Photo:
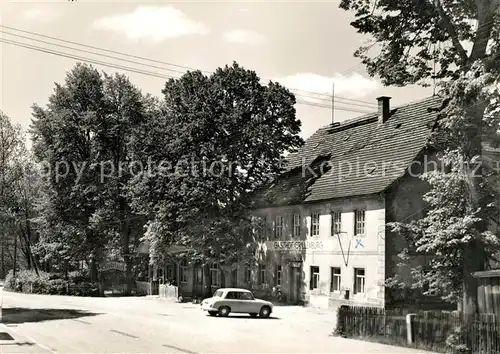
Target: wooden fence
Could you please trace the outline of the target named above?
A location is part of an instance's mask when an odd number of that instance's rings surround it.
[[[339,309],[336,333],[348,337],[355,337],[387,344],[406,346],[443,353],[450,353],[450,347],[446,341],[452,336],[456,337],[455,345],[461,344],[466,349],[465,353],[478,354],[500,354],[500,319],[494,315],[483,315],[472,318],[468,318],[457,312],[429,311],[418,313],[411,317],[409,326],[407,316],[410,312],[405,309],[396,309],[386,310],[378,308],[341,306]]]
[[[479,312],[483,313],[487,313],[494,314],[500,317],[500,269],[491,270],[478,272],[474,274],[478,281],[478,298]]]

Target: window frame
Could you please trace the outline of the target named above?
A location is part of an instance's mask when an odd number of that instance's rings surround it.
[[[255,298],[251,292],[247,292],[239,291],[238,292],[239,295],[238,300],[247,301],[254,301],[255,299]],[[242,296],[243,294],[248,295],[249,298],[247,299],[242,298]]]
[[[258,269],[259,273],[258,274],[258,278],[259,284],[267,284],[266,267],[266,265],[264,264],[259,264]]]
[[[293,214],[292,218],[293,218],[292,222],[293,226],[292,233],[292,237],[300,237],[301,231],[301,218],[300,214]]]
[[[318,266],[310,266],[310,290],[315,290],[319,289],[320,281],[320,267]],[[315,288],[314,283],[316,283],[316,287]],[[315,271],[316,269],[317,271],[317,272]]]
[[[179,278],[180,283],[184,283],[182,284],[188,283],[187,270],[188,272],[188,265],[186,260],[182,260],[179,264]]]
[[[311,213],[311,222],[310,233],[311,237],[316,237],[320,236],[320,217],[321,217],[320,213]],[[315,221],[317,215],[317,224]],[[317,233],[314,233],[314,231],[317,231]]]
[[[209,271],[210,271],[211,286],[214,287],[221,287],[221,277],[220,264],[216,262],[212,262],[210,265]],[[214,272],[216,275],[216,283],[214,283]]]
[[[244,275],[245,284],[250,284],[252,279],[252,270],[250,266],[246,266],[244,272],[245,272]]]
[[[338,211],[334,210],[336,211],[331,211],[331,236],[334,236],[342,232],[342,211]],[[336,216],[338,216],[338,220],[337,221]]]
[[[239,268],[235,268],[231,270],[231,283],[232,285],[237,286],[238,284],[239,272]]]
[[[278,240],[282,239],[283,235],[284,227],[284,219],[282,215],[277,215],[275,218],[274,234],[274,238]],[[279,229],[279,233],[278,231]]]
[[[365,235],[366,229],[366,211],[363,209],[356,209],[354,212],[354,236],[358,236]],[[358,219],[358,218],[361,214],[362,216],[362,220]]]
[[[330,267],[330,278],[331,276],[330,283],[330,292],[334,293],[338,293],[341,292],[342,276],[342,268],[340,267]],[[334,289],[334,284],[338,286],[338,289]],[[335,270],[339,270],[338,274],[334,272]]]
[[[365,268],[354,268],[354,279],[353,294],[364,294],[366,290],[366,272]],[[360,283],[362,284],[362,290],[358,289],[358,279],[360,279]],[[358,274],[359,271],[362,271],[363,273],[362,275]]]
[[[282,266],[281,264],[277,264],[276,266],[276,270],[275,281],[276,286],[281,286],[282,284]]]

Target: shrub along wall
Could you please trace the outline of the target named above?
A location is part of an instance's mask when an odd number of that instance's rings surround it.
[[[87,273],[78,271],[69,273],[67,280],[60,274],[55,274],[39,271],[38,276],[34,270],[22,270],[16,273],[15,278],[11,269],[6,277],[4,287],[7,290],[17,292],[39,294],[64,295],[87,296],[99,296],[99,284],[89,282]]]

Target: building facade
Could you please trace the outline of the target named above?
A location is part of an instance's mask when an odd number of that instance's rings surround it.
[[[378,98],[378,112],[321,128],[308,139],[300,150],[288,157],[288,169],[271,184],[256,195],[259,207],[253,213],[265,221],[266,227],[259,246],[259,255],[254,262],[222,266],[218,264],[202,267],[187,260],[181,263],[168,265],[163,270],[163,280],[177,278],[179,293],[193,297],[204,297],[222,286],[250,288],[258,297],[270,297],[273,287],[279,286],[288,303],[306,303],[312,306],[326,308],[347,304],[386,307],[396,296],[385,285],[387,279],[397,274],[403,275],[408,270],[398,267],[398,254],[405,246],[405,242],[387,225],[392,222],[407,222],[424,216],[426,206],[422,198],[429,188],[420,178],[421,173],[439,167],[435,155],[426,147],[436,121],[441,99],[434,96],[405,106],[392,108],[388,97]],[[415,260],[425,266],[426,258]],[[435,302],[431,297],[422,301]]]
[[[303,148],[289,158],[290,168],[271,188],[262,193],[263,206],[257,212],[269,222],[269,228],[267,265],[283,270],[284,290],[291,300],[298,291],[308,305],[324,308],[334,307],[344,304],[387,307],[399,296],[385,286],[387,279],[397,274],[404,277],[410,270],[398,266],[400,253],[406,245],[399,235],[391,231],[390,222],[407,222],[424,216],[426,206],[422,197],[428,190],[427,184],[420,179],[422,173],[441,167],[435,155],[427,146],[441,102],[437,96],[392,109],[388,96],[378,98],[379,112],[321,128],[307,140]],[[288,250],[290,244],[275,241],[288,241],[298,239],[304,244],[300,252]],[[422,297],[419,301],[423,304],[440,302],[436,297]],[[294,259],[295,271],[285,261],[292,254],[301,259]],[[415,257],[414,262],[425,266],[428,259]],[[300,234],[294,228],[301,223]],[[300,284],[297,290],[295,284]]]

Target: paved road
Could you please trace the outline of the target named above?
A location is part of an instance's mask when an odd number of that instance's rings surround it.
[[[18,341],[25,345],[0,345],[0,353],[38,352],[49,353],[237,353],[419,353],[420,351],[340,338],[330,336],[335,322],[332,313],[298,307],[276,307],[272,318],[267,319],[251,318],[247,315],[224,318],[210,317],[200,310],[199,305],[173,303],[163,300],[151,298],[85,298],[58,296],[46,296],[19,294],[4,292],[3,320]]]

